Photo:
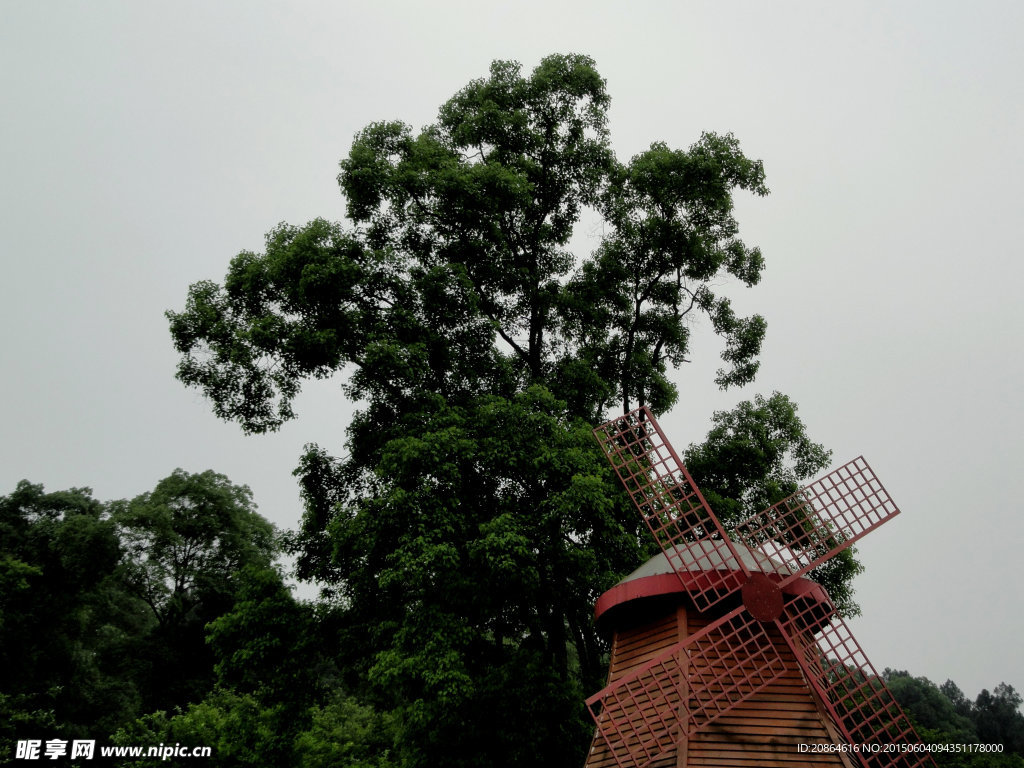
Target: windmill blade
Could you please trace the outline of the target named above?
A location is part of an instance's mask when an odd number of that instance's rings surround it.
[[[753,619],[741,606],[658,655],[637,669],[614,681],[586,702],[597,725],[597,729],[620,768],[642,768],[676,746],[682,734],[692,734],[772,683],[785,672],[785,665],[764,624]]]
[[[738,571],[748,578],[751,571],[740,558],[721,525],[649,410],[644,406],[599,426],[594,433],[637,509],[683,585],[689,592],[699,610],[705,611],[737,590],[745,580],[736,577]],[[694,566],[702,572],[699,584],[694,584],[687,572]]]
[[[812,688],[844,737],[857,751],[849,754],[867,768],[917,768],[935,765],[906,716],[854,638],[849,628],[830,603],[824,605],[813,598],[799,597],[789,602],[777,623]]]
[[[792,572],[779,586],[787,584],[853,544],[858,539],[900,512],[863,457],[858,457],[809,485],[770,508],[754,515],[738,524],[733,531],[736,538],[750,548],[759,549],[772,560],[785,564]]]

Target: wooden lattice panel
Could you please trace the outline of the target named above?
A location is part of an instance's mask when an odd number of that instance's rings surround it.
[[[792,572],[786,581],[791,581],[827,560],[900,512],[898,508],[863,457],[858,457],[803,488],[777,504],[737,524],[733,531],[734,538],[751,548],[757,548],[775,562],[783,563]]]
[[[607,742],[597,732],[584,768],[618,768],[640,766],[647,768],[681,768],[686,765],[704,768],[817,768],[821,766],[852,766],[836,753],[799,753],[798,744],[834,743],[836,738],[805,682],[790,648],[774,628],[768,628],[769,644],[782,663],[782,672],[772,681],[687,738],[681,729],[664,752],[648,762],[617,762]],[[653,658],[708,626],[707,619],[696,612],[682,605],[665,607],[646,622],[621,628],[613,634],[610,683],[641,668]],[[673,704],[681,706],[682,698],[676,697]],[[683,670],[691,673],[684,663]]]
[[[699,609],[705,611],[725,599],[740,587],[744,581],[736,578],[736,571],[745,571],[746,567],[738,558],[729,539],[687,470],[647,408],[643,407],[596,428],[594,432],[608,459],[645,523]],[[687,581],[687,571],[695,562],[703,573],[699,586]]]
[[[859,759],[865,768],[920,768],[934,765],[930,753],[909,751],[921,743],[911,724],[840,616],[833,615],[830,621],[813,636],[804,629],[815,626],[820,609],[812,600],[798,599],[787,605],[783,625],[792,639],[795,651],[801,656],[807,677],[848,743],[909,750],[897,752],[860,752]]]

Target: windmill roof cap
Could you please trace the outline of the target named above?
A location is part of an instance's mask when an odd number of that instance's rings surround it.
[[[712,570],[742,570],[729,550],[722,548],[720,541],[713,542],[705,540],[705,542],[692,542],[686,549],[680,548],[676,550],[682,566],[687,572],[702,572]],[[786,565],[733,540],[732,544],[740,559],[748,569],[777,574],[781,576],[789,576],[792,572]],[[675,574],[667,553],[663,551],[653,557],[618,582],[622,584],[638,579],[665,574]]]
[[[735,587],[740,588],[744,570],[730,551],[719,539],[688,543],[688,547],[668,550],[680,565],[678,570],[674,569],[667,552],[660,552],[624,578],[599,597],[595,606],[595,618],[599,619],[613,608],[644,598],[687,592],[694,588],[699,588],[710,571],[725,571],[735,574]],[[740,543],[731,540],[733,550],[747,571],[763,573],[780,583],[795,572],[788,566]],[[787,582],[784,592],[790,594],[821,593],[821,599],[827,599],[821,587],[806,577]]]

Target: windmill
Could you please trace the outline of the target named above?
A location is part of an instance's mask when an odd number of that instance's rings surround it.
[[[616,649],[609,685],[586,701],[598,727],[588,766],[616,765],[620,768],[688,764],[680,748],[775,689],[783,679],[796,679],[807,706],[817,708],[824,738],[835,746],[815,753],[833,764],[869,768],[913,768],[934,765],[907,719],[853,637],[823,588],[803,576],[900,512],[862,457],[849,462],[770,508],[726,528],[718,520],[648,409],[644,406],[594,429],[606,455],[663,552],[599,600],[598,612],[646,593],[636,586],[660,577],[660,593],[665,594],[664,579],[677,579],[671,591],[683,594],[697,620],[694,629],[678,633],[683,638],[645,655],[641,632],[641,662],[616,676]],[[792,761],[772,764],[812,764],[814,758],[791,749]]]

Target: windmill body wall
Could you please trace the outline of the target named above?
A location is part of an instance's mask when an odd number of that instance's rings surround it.
[[[834,728],[813,697],[789,648],[773,628],[770,636],[785,664],[785,671],[775,682],[702,728],[692,738],[681,737],[677,747],[651,763],[652,768],[809,768],[821,766],[850,766],[840,753],[800,753],[799,745],[839,743]],[[616,617],[610,665],[609,684],[615,681],[702,628],[716,617],[702,616],[679,595],[666,598],[638,601]],[[619,768],[600,735],[596,734],[584,768]]]

